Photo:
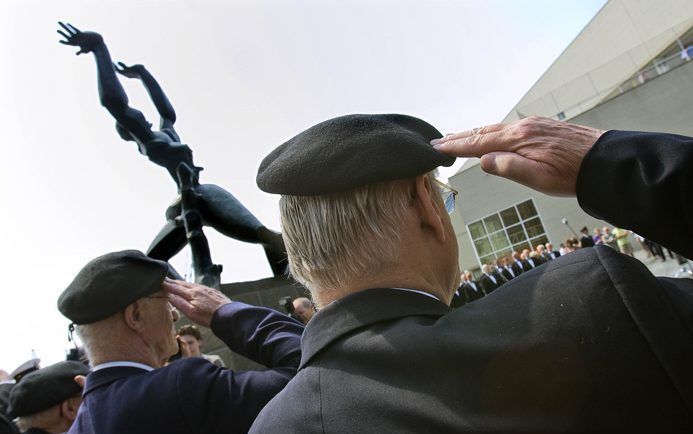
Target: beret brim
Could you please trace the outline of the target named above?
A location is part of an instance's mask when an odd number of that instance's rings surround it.
[[[438,130],[421,119],[401,114],[352,114],[324,121],[304,131],[272,151],[261,163],[256,180],[259,188],[266,192],[278,194],[304,196],[333,194],[369,184],[413,177],[426,173],[440,166],[451,166],[456,159],[439,152],[430,145],[430,141],[442,136]]]

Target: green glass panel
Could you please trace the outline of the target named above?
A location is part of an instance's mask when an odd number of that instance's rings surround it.
[[[526,220],[537,215],[536,209],[532,201],[529,200],[517,205],[517,208],[522,219]]]
[[[489,237],[493,246],[494,250],[501,250],[510,246],[510,243],[506,234],[505,231],[500,231],[492,234]]]
[[[481,221],[478,221],[473,223],[468,226],[470,234],[472,237],[472,239],[477,239],[487,234]]]
[[[488,237],[485,237],[474,241],[475,246],[478,256],[481,257],[489,255],[493,253],[492,247]]]
[[[525,229],[530,239],[537,237],[545,233],[543,226],[539,218],[538,217],[524,222]]]
[[[494,215],[488,217],[483,220],[487,230],[490,233],[498,231],[502,229],[503,225],[500,218],[498,214],[494,214]]]
[[[522,226],[518,224],[514,226],[506,228],[510,241],[514,245],[526,241],[526,236]]]
[[[515,224],[519,222],[519,217],[515,207],[512,207],[507,209],[500,212],[501,217],[503,222],[505,226],[510,226]]]

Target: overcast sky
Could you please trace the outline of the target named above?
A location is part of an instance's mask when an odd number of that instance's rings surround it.
[[[99,106],[93,55],[74,56],[77,49],[58,44],[57,20],[70,22],[81,29],[101,32],[115,61],[145,64],[158,79],[178,113],[177,132],[194,151],[196,164],[205,168],[200,181],[220,185],[234,194],[268,227],[279,230],[277,197],[260,192],[254,182],[258,164],[273,148],[319,121],[349,113],[405,113],[423,118],[445,133],[500,121],[595,14],[605,0],[557,1],[500,0],[452,1],[413,0],[137,1],[21,1],[4,1],[0,6],[0,126],[3,166],[0,170],[2,247],[0,253],[3,281],[0,291],[0,323],[3,336],[0,354],[0,368],[10,371],[35,351],[46,365],[64,358],[68,321],[56,310],[56,298],[85,263],[102,253],[130,248],[145,250],[164,222],[164,211],[177,193],[168,173],[139,154],[134,143],[121,141],[107,112]],[[260,247],[224,238],[208,230],[213,260],[224,265],[223,282],[249,281],[272,275]],[[125,80],[131,105],[143,111],[152,124],[158,125],[158,117],[139,81]],[[181,272],[187,266],[185,251],[172,261]]]

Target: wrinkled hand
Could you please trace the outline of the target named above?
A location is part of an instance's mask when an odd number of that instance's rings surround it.
[[[83,32],[70,24],[69,23],[65,24],[61,22],[57,23],[66,31],[57,30],[58,33],[66,39],[58,41],[66,45],[77,46],[81,49],[75,54],[78,55],[91,52],[99,45],[103,44],[103,39],[100,34],[93,32]]]
[[[170,294],[170,300],[171,304],[184,314],[192,321],[198,324],[206,327],[210,327],[212,318],[215,312],[222,306],[231,302],[224,294],[217,290],[203,285],[166,278],[162,284],[162,288]]]
[[[450,134],[431,142],[440,152],[457,157],[481,157],[481,167],[485,172],[507,178],[541,192],[555,196],[575,196],[578,171],[586,154],[604,131],[597,129],[558,121],[548,118],[534,116],[508,124],[494,124],[455,134]]]
[[[141,73],[145,70],[144,66],[140,64],[136,64],[129,66],[125,65],[123,62],[119,62],[114,65],[115,70],[122,75],[129,78],[141,78]]]

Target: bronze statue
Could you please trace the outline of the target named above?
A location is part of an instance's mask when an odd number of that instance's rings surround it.
[[[57,32],[66,39],[59,43],[80,47],[76,55],[93,53],[96,61],[100,102],[116,120],[116,130],[122,139],[137,142],[140,152],[156,164],[165,168],[176,183],[179,195],[175,202],[166,211],[167,222],[152,242],[147,252],[150,257],[167,261],[189,243],[193,254],[193,265],[197,281],[213,286],[218,286],[221,266],[212,264],[207,241],[201,226],[210,226],[227,236],[244,242],[261,244],[264,248],[269,262],[275,276],[283,274],[286,267],[286,255],[281,235],[267,228],[229,192],[216,185],[199,183],[199,173],[203,168],[194,165],[192,149],[182,143],[174,127],[176,116],[175,110],[158,83],[144,66],[137,64],[129,66],[121,62],[115,65],[101,35],[94,32],[83,32],[70,24],[59,23],[62,29]],[[141,80],[161,118],[159,130],[153,130],[151,125],[140,111],[129,106],[127,96],[116,74]]]

